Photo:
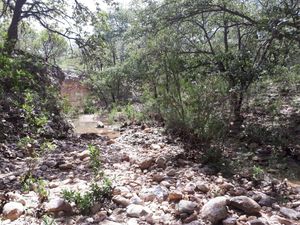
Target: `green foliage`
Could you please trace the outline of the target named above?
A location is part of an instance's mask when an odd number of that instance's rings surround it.
[[[54,219],[54,218],[49,217],[51,216],[45,215],[42,217],[42,223],[43,221],[42,225],[57,225],[57,224]]]
[[[264,126],[260,124],[248,124],[243,132],[243,134],[249,143],[254,142],[254,143],[265,144],[271,144],[275,146],[283,148],[287,147],[290,141],[290,138],[288,132],[283,132],[287,129],[285,127],[277,126],[271,126],[273,125],[268,126]]]
[[[134,107],[132,104],[128,103],[128,104],[124,106],[120,105],[113,105],[112,109],[110,111],[108,117],[108,119],[110,123],[116,122],[135,121],[141,121],[143,117],[143,113],[134,108]]]
[[[227,159],[224,155],[224,153],[221,147],[217,146],[212,146],[203,151],[201,161],[204,164],[208,165],[214,169],[218,172],[222,172],[223,174],[227,176],[232,175],[232,173],[234,169],[232,163],[231,165],[231,160]]]
[[[24,111],[25,117],[25,122],[26,122],[30,125],[35,128],[37,128],[38,133],[42,131],[43,127],[48,123],[48,118],[46,114],[47,113],[42,112],[36,113],[36,103],[38,100],[37,93],[35,93],[31,91],[26,91],[24,95],[24,102],[22,106],[21,106]]]
[[[116,103],[119,101],[124,101],[130,97],[130,83],[128,76],[122,71],[122,66],[114,65],[116,66],[97,72],[93,72],[88,78],[87,82],[92,89],[94,96],[107,104],[112,103]]]
[[[89,191],[86,192],[82,194],[82,193],[70,190],[63,190],[62,193],[61,193],[64,199],[71,203],[75,203],[76,206],[80,212],[80,213],[85,214],[89,214],[91,211],[92,206],[96,203],[104,203],[106,199],[110,198],[111,194],[112,186],[111,182],[108,178],[104,178],[100,186],[99,185],[98,183],[91,183]]]
[[[106,177],[101,169],[100,152],[99,148],[93,145],[89,144],[88,148],[90,155],[90,163],[94,174],[94,180],[102,179],[97,182],[93,181],[90,186],[89,191],[83,193],[71,190],[63,190],[61,193],[64,199],[71,203],[75,203],[75,204],[79,211],[83,214],[89,214],[91,211],[91,209],[95,203],[103,203],[111,197],[112,187],[112,183],[110,179]]]
[[[35,178],[29,173],[29,175],[26,175],[21,178],[21,182],[22,190],[25,192],[33,191],[37,193],[41,202],[45,201],[48,197],[49,193],[47,189],[47,185],[45,181],[43,179],[39,179]]]
[[[72,106],[67,98],[64,97],[64,98],[59,99],[58,104],[62,111],[67,117],[74,118],[78,116],[79,114],[79,108],[75,107]]]
[[[17,92],[25,90],[27,86],[27,83],[29,83],[33,82],[32,77],[33,79],[33,76],[23,68],[23,64],[22,60],[18,59],[14,59],[3,54],[0,54],[0,89],[5,92],[13,91],[17,91]],[[1,53],[1,48],[0,51]]]
[[[30,55],[21,53],[13,57],[11,57],[0,53],[0,94],[0,103],[1,101],[0,113],[9,116],[9,114],[4,114],[9,110],[16,117],[8,127],[8,124],[1,128],[4,132],[0,136],[6,136],[5,139],[13,135],[16,131],[14,127],[18,127],[18,134],[22,137],[26,136],[30,131],[30,136],[35,139],[37,139],[42,136],[59,135],[69,133],[64,131],[58,131],[58,127],[63,128],[62,125],[66,125],[63,119],[58,102],[58,86],[55,86],[54,81],[55,76],[59,77],[62,74],[59,68],[50,66],[45,64],[45,61]],[[50,132],[53,130],[58,132]]]
[[[84,114],[94,114],[99,112],[99,108],[96,105],[96,101],[90,96],[86,98],[84,102],[83,111]]]
[[[45,59],[47,61],[54,63],[56,63],[58,59],[60,59],[67,51],[67,49],[68,45],[66,41],[63,37],[59,35],[54,33],[51,33],[45,29],[38,34],[38,36],[33,43],[31,47],[31,49],[33,49],[35,55],[39,55]]]
[[[50,152],[56,149],[57,147],[58,146],[54,143],[50,141],[46,141],[42,143],[40,147],[41,151],[42,154],[46,152]]]
[[[213,139],[218,139],[222,137],[226,130],[226,119],[225,115],[226,105],[223,104],[222,99],[224,99],[226,91],[225,90],[226,86],[223,81],[214,76],[203,80],[186,81],[182,80],[181,83],[180,93],[176,95],[176,89],[173,94],[171,91],[164,93],[159,99],[160,103],[160,111],[164,119],[168,128],[177,132],[185,133],[187,131],[201,139],[204,142],[208,142]],[[168,84],[172,86],[172,83]]]
[[[100,154],[100,149],[97,147],[93,145],[89,144],[88,147],[88,148],[90,155],[90,162],[93,172],[95,176],[99,175],[99,172],[101,168],[99,167],[101,167]]]
[[[251,172],[252,172],[252,176],[254,180],[262,180],[264,175],[264,171],[261,167],[254,165]]]

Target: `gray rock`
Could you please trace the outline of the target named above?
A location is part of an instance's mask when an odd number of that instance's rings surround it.
[[[60,165],[59,164],[59,168],[62,170],[69,170],[73,168],[73,165],[70,163],[64,163]]]
[[[168,196],[169,192],[167,188],[166,187],[157,185],[157,186],[154,187],[150,189],[151,191],[155,196],[157,200],[162,201],[166,200]]]
[[[166,165],[167,161],[165,157],[160,156],[160,157],[157,158],[155,162],[159,168],[161,168],[165,169],[166,167]]]
[[[277,216],[278,215],[274,215],[270,217],[268,223],[269,221],[271,225],[283,225],[281,224],[288,225],[299,225],[299,223],[298,223],[293,220],[291,220]]]
[[[258,214],[261,209],[261,206],[256,202],[252,199],[246,196],[236,196],[238,197],[234,197],[229,200],[229,205],[236,208],[241,210],[247,214],[248,215],[253,215]]]
[[[138,218],[149,215],[149,210],[143,206],[134,204],[132,204],[128,206],[126,212],[129,217],[133,217]]]
[[[197,206],[197,204],[191,201],[183,200],[181,200],[178,204],[178,211],[179,213],[183,213],[192,214],[196,208]]]
[[[209,191],[209,187],[206,183],[202,182],[197,182],[196,185],[196,190],[200,191],[204,193],[207,193]]]
[[[167,174],[167,175],[172,177],[176,175],[176,171],[173,169],[172,169],[168,171]]]
[[[300,212],[295,211],[295,210],[284,207],[281,207],[280,209],[280,213],[289,219],[295,220],[300,219]]]
[[[10,203],[6,203],[3,208],[3,217],[10,220],[15,220],[19,218],[24,212],[24,207],[21,203],[17,202],[8,202]]]
[[[227,202],[227,198],[225,197],[217,197],[213,199],[212,199],[205,204],[202,208],[201,212],[201,216],[205,219],[209,221],[213,224],[217,224],[218,223],[222,220],[226,218],[228,215],[227,206],[226,208]]]
[[[266,221],[264,221],[260,219],[256,219],[248,221],[248,224],[251,225],[268,225],[270,224]]]
[[[223,225],[236,225],[237,223],[237,219],[233,217],[229,217],[224,220],[222,222]]]
[[[139,193],[140,198],[144,201],[146,202],[153,201],[156,199],[161,202],[167,199],[168,195],[168,189],[164,187],[158,186],[156,186],[152,188],[143,188]]]
[[[50,161],[45,161],[44,164],[49,167],[52,168],[56,167],[58,163],[57,162],[53,160],[48,160]]]
[[[159,183],[165,179],[165,176],[163,174],[157,173],[158,174],[153,174],[152,177],[153,181],[158,182]]]
[[[275,202],[274,199],[267,195],[263,193],[260,193],[256,195],[253,198],[254,200],[258,202],[258,204],[262,206],[271,207],[274,202]]]

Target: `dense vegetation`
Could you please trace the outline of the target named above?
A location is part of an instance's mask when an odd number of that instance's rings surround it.
[[[244,119],[245,108],[248,104],[248,95],[255,96],[251,88],[269,78],[282,76],[290,80],[289,76],[296,77],[299,72],[299,9],[297,1],[249,1],[245,2],[237,1],[166,1],[162,2],[148,1],[144,3],[136,3],[131,9],[117,10],[110,12],[106,17],[107,28],[103,31],[103,24],[95,26],[94,38],[101,36],[104,40],[104,47],[102,51],[97,48],[91,49],[89,53],[94,60],[88,60],[89,81],[99,101],[107,106],[111,103],[121,103],[138,100],[143,102],[144,111],[150,113],[154,117],[163,119],[168,127],[177,132],[194,134],[203,141],[221,138],[228,128],[234,131],[240,128]]]

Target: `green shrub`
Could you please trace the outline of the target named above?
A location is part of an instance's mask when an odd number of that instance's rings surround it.
[[[49,198],[48,197],[49,193],[46,187],[48,187],[47,186],[46,182],[43,179],[39,179],[35,178],[29,173],[21,178],[21,182],[22,190],[25,192],[33,191],[37,193],[39,197],[40,202],[42,202]]]
[[[100,152],[99,148],[93,145],[89,144],[88,147],[89,152],[90,156],[90,161],[91,167],[95,176],[100,175],[99,172],[101,168],[100,169],[101,164],[100,157]]]
[[[264,170],[259,166],[254,165],[252,168],[252,176],[254,180],[262,180],[264,175]]]
[[[97,107],[96,103],[91,96],[90,96],[86,98],[84,102],[83,111],[83,113],[88,114],[94,114],[99,112],[99,108]]]
[[[289,142],[290,142],[288,132],[283,131],[287,129],[286,128],[282,126],[277,125],[279,126],[270,125],[269,127],[265,126],[263,126],[260,124],[256,124],[252,123],[254,124],[248,124],[242,134],[246,139],[249,143],[254,142],[254,143],[265,144],[270,144],[275,146],[284,148],[288,146]]]
[[[203,142],[209,142],[212,140],[218,140],[226,133],[228,106],[224,101],[226,94],[226,82],[219,78],[215,77],[209,77],[198,82],[196,81],[192,82],[187,80],[181,80],[181,94],[179,94],[174,90],[176,93],[172,93],[171,90],[158,98],[159,110],[166,124],[168,129],[177,132],[182,130],[184,135],[187,135],[187,131],[193,136],[195,136]]]
[[[42,223],[43,221],[42,225],[57,225],[57,224],[54,219],[54,218],[49,217],[48,215],[44,215],[42,218]]]
[[[74,118],[78,116],[79,114],[79,109],[78,107],[74,107],[70,104],[69,100],[65,97],[58,99],[58,104],[62,111],[67,117]]]
[[[71,203],[75,203],[75,204],[78,209],[80,213],[85,214],[85,215],[90,213],[91,209],[95,203],[104,203],[105,201],[111,197],[112,185],[111,181],[107,178],[103,178],[101,185],[99,187],[99,184],[93,182],[90,186],[90,190],[84,193],[83,193],[70,190],[63,190],[61,194],[65,200]]]
[[[138,111],[132,104],[128,103],[128,104],[124,106],[120,105],[113,105],[113,106],[109,113],[108,119],[110,123],[116,122],[135,121],[141,121],[143,117],[143,116],[142,112]]]

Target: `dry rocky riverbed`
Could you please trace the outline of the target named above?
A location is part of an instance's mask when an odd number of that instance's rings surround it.
[[[57,148],[53,151],[38,160],[34,175],[43,178],[46,182],[46,188],[49,193],[48,199],[40,205],[37,193],[32,191],[25,193],[20,191],[20,178],[26,169],[28,162],[21,152],[15,152],[11,150],[14,146],[1,146],[0,201],[6,201],[0,217],[0,224],[43,224],[40,213],[51,214],[57,224],[100,224],[107,225],[166,224],[172,225],[181,224],[217,224],[232,225],[236,224],[263,225],[295,225],[300,224],[300,191],[296,186],[292,187],[285,181],[268,178],[257,186],[249,179],[237,175],[229,179],[224,178],[221,174],[213,174],[209,167],[181,158],[183,148],[180,143],[164,135],[162,129],[133,125],[126,128],[119,136],[117,132],[108,131],[110,138],[102,135],[88,134],[81,134],[80,138],[74,138],[56,141]],[[89,216],[74,214],[74,207],[62,199],[61,191],[65,189],[76,190],[82,192],[88,190],[92,177],[89,155],[87,148],[88,143],[96,145],[101,149],[102,168],[105,174],[112,180],[114,189],[111,203],[104,206],[95,206]],[[278,196],[286,200],[282,202]]]

